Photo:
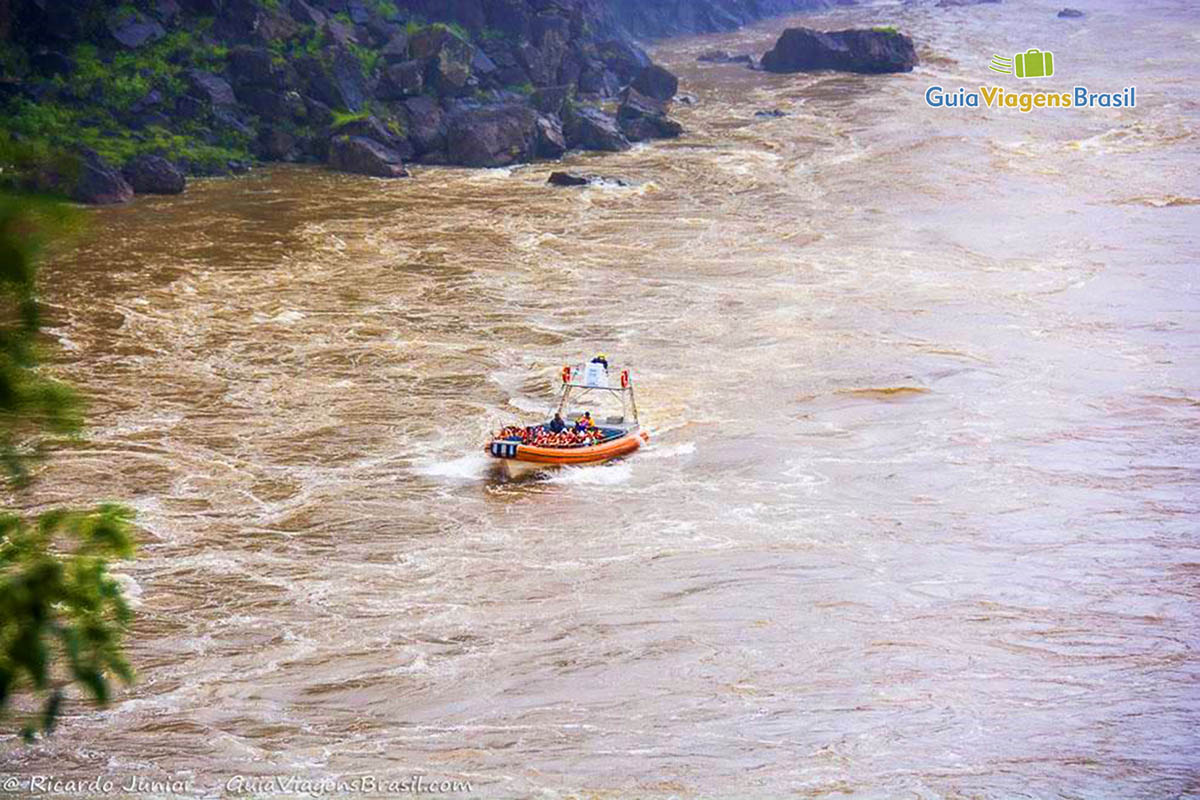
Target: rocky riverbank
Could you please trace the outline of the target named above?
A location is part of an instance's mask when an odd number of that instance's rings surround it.
[[[0,5],[0,158],[5,182],[93,203],[122,202],[137,193],[182,191],[187,176],[242,172],[256,161],[323,162],[337,169],[383,177],[404,177],[406,162],[489,167],[558,156],[572,148],[617,151],[641,140],[679,136],[683,128],[668,115],[678,82],[640,48],[633,37],[730,27],[763,15],[822,5],[814,0],[717,0],[643,8],[621,0],[464,0],[450,4],[428,0],[148,0],[119,4],[106,0],[15,0]]]

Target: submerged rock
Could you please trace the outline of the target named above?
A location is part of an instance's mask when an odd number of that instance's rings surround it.
[[[341,135],[335,137],[330,141],[329,154],[329,164],[336,170],[378,177],[390,178],[403,177],[408,175],[403,165],[401,156],[395,151],[376,141],[366,137]]]
[[[630,186],[629,182],[619,178],[608,177],[595,174],[583,174],[565,171],[553,171],[546,182],[551,185],[569,187],[599,184],[603,184],[619,186]]]
[[[910,72],[918,62],[912,38],[890,29],[869,30],[859,29],[825,32],[807,28],[791,28],[784,31],[773,49],[764,54],[761,63],[763,70],[779,73],[810,71],[827,69],[863,73]]]
[[[131,186],[134,192],[141,194],[178,194],[183,192],[186,185],[186,177],[180,168],[165,158],[155,155],[142,155],[136,157],[125,165],[121,173]]]
[[[563,171],[552,171],[549,177],[547,183],[558,186],[579,186],[586,185],[590,182],[588,177],[580,174]]]
[[[697,57],[697,61],[708,63],[752,63],[754,59],[750,54],[732,54],[727,51],[717,49],[706,51]]]
[[[1060,10],[1057,14],[1057,18],[1081,18],[1085,16],[1083,11],[1076,9],[1067,7]]]
[[[781,109],[775,108],[776,109],[763,110],[759,110],[754,113],[755,118],[780,118],[788,116],[790,115],[786,112],[782,111]]]

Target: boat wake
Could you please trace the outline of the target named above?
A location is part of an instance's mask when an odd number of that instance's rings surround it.
[[[565,466],[553,471],[545,473],[547,481],[551,483],[574,485],[612,486],[628,482],[632,476],[632,464],[627,462],[609,462],[603,464],[572,466]]]
[[[492,466],[491,460],[487,455],[471,453],[455,459],[431,462],[413,467],[415,473],[428,477],[464,482],[481,481],[487,479]]]

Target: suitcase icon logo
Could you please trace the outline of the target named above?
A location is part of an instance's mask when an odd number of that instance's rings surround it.
[[[1051,77],[1054,73],[1054,62],[1052,52],[1032,48],[1023,53],[1019,53],[1011,58],[997,55],[993,55],[989,68],[994,71],[1014,75],[1019,78]]]

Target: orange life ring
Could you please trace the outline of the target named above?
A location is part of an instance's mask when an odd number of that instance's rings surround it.
[[[564,384],[570,382],[571,372],[571,368],[568,366],[564,366],[562,370],[561,377]]]
[[[620,378],[622,388],[628,388],[629,384],[629,374],[627,368],[626,370],[622,370]]]

